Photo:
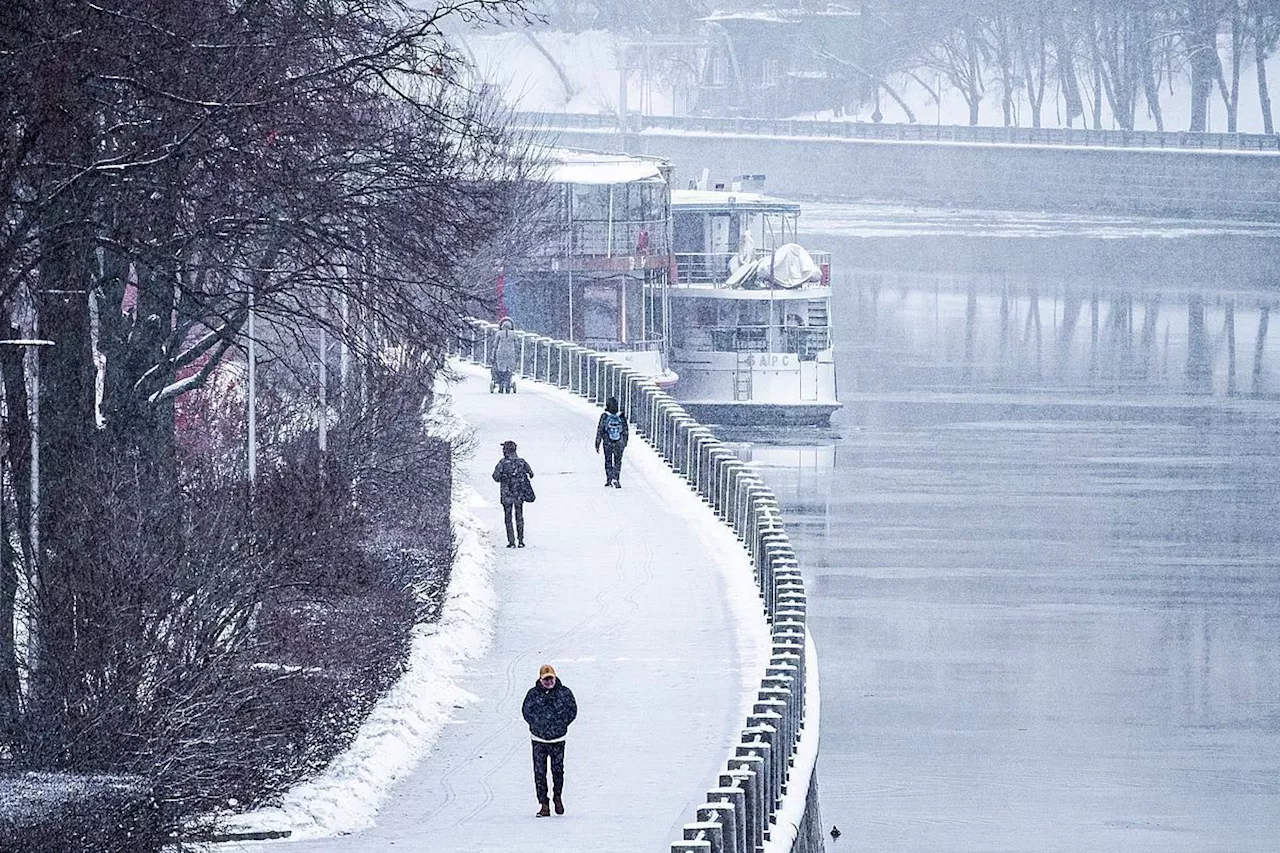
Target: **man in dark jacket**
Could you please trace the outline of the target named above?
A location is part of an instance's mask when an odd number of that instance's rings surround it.
[[[538,682],[527,692],[523,704],[523,716],[530,729],[534,770],[535,792],[540,805],[536,817],[550,817],[546,774],[549,762],[554,806],[556,815],[564,814],[562,795],[564,776],[564,748],[568,727],[577,717],[577,705],[572,691],[559,680],[553,666],[545,664],[540,668]]]
[[[500,499],[504,512],[504,520],[508,541],[507,548],[524,547],[524,530],[523,503],[531,499],[532,488],[529,481],[534,475],[530,465],[524,460],[516,455],[517,447],[516,442],[508,440],[502,443],[503,457],[496,466],[492,476],[494,480],[500,484]],[[513,531],[513,514],[515,522],[515,530]]]
[[[629,430],[626,417],[620,413],[617,398],[609,397],[606,402],[606,410],[602,413],[598,424],[595,442],[595,449],[598,454],[604,447],[604,461],[606,477],[605,486],[620,488],[619,478],[621,461],[629,436]]]

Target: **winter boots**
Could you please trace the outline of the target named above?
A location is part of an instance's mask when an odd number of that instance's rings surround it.
[[[561,797],[557,796],[553,798],[554,809],[556,815],[563,815],[565,811]],[[549,805],[544,803],[534,817],[549,817],[551,813]]]

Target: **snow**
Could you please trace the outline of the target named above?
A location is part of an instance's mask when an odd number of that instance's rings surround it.
[[[496,603],[493,586],[493,551],[476,511],[486,504],[473,487],[455,479],[451,508],[456,554],[446,599],[438,622],[414,628],[406,672],[376,704],[350,748],[336,758],[322,774],[290,790],[279,805],[237,817],[232,831],[291,830],[293,839],[315,838],[353,832],[371,826],[392,785],[415,767],[437,739],[454,711],[477,698],[458,684],[465,662],[485,653],[492,635]],[[438,395],[437,408],[432,414],[434,434],[447,438],[465,431]]]
[[[454,411],[473,426],[478,458],[459,468],[456,481],[469,495],[474,527],[486,543],[506,539],[490,473],[503,439],[515,439],[534,469],[539,501],[525,507],[528,549],[500,550],[489,575],[498,606],[492,632],[476,631],[450,649],[456,660],[435,659],[397,693],[430,694],[430,737],[447,727],[412,773],[401,760],[393,785],[365,783],[368,768],[393,763],[390,754],[365,748],[339,760],[344,782],[292,812],[300,841],[241,843],[234,850],[264,850],[287,843],[286,853],[371,853],[388,849],[516,851],[547,849],[637,851],[663,850],[693,817],[735,747],[769,657],[770,637],[747,554],[734,535],[649,446],[637,438],[626,449],[621,490],[603,489],[602,459],[591,447],[600,408],[558,389],[524,380],[515,395],[490,395],[487,370],[463,364],[451,393]],[[521,699],[541,663],[552,662],[579,699],[580,717],[570,730],[566,758],[566,816],[534,821],[528,733],[519,715]],[[326,831],[357,832],[336,838],[315,838],[322,826]]]
[[[819,752],[821,701],[817,652],[812,636],[806,628],[805,661],[805,729],[796,751],[790,773],[788,790],[777,813],[777,822],[769,840],[764,843],[764,853],[790,853],[806,810],[809,782],[815,770]]]
[[[704,190],[673,189],[671,193],[671,204],[673,208],[684,207],[727,207],[731,204],[742,206],[767,206],[771,208],[783,208],[800,212],[800,203],[775,198],[758,193]]]
[[[600,185],[619,184],[650,180],[662,181],[660,166],[662,160],[621,154],[611,154],[559,148],[549,150],[550,166],[547,179],[554,183],[564,183]]]

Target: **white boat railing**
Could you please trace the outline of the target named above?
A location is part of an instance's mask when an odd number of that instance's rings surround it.
[[[740,326],[708,326],[698,327],[696,332],[706,333],[704,338],[710,345],[710,351],[727,352],[775,352],[796,354],[803,360],[812,360],[818,353],[831,347],[829,328],[824,326],[789,326],[777,328],[777,345],[770,349],[768,337],[768,326]],[[704,349],[695,343],[689,348],[695,351]]]
[[[603,352],[661,352],[664,347],[664,339],[660,338],[628,341],[624,342],[612,340],[592,338],[588,337],[584,340],[582,345],[590,349]]]
[[[694,286],[722,288],[731,274],[731,262],[737,253],[674,253],[677,272],[677,286]],[[831,253],[824,251],[809,251],[809,255],[820,268],[823,274],[822,285],[828,285],[830,280]],[[755,259],[768,257],[772,250],[765,248],[755,250]]]

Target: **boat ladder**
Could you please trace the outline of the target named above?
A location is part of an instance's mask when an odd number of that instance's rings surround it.
[[[752,376],[753,354],[749,352],[737,351],[737,368],[735,372],[735,392],[734,397],[736,401],[750,401],[752,394]]]

